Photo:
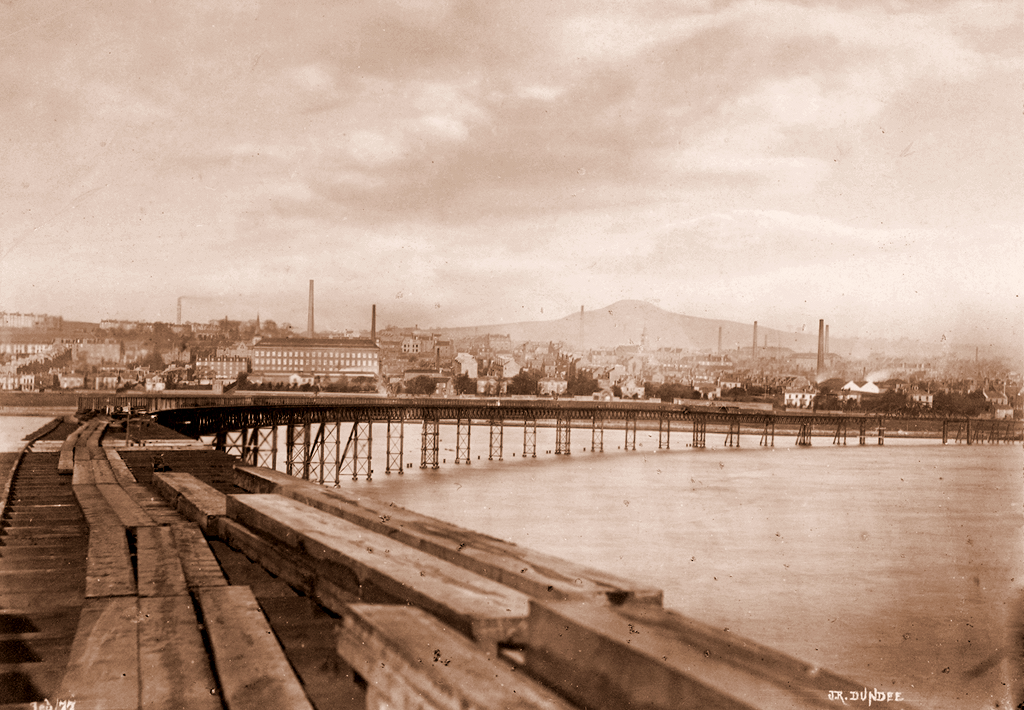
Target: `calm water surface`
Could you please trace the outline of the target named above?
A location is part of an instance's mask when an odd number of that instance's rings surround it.
[[[553,456],[554,431],[538,429],[537,459],[522,459],[522,429],[505,427],[505,461],[487,461],[487,427],[474,428],[473,464],[454,465],[455,427],[441,427],[441,469],[419,470],[419,426],[406,426],[405,474],[385,476],[384,428],[374,429],[373,481],[340,479],[340,489],[365,494],[529,547],[663,587],[665,606],[841,673],[873,689],[898,691],[921,708],[1005,707],[1012,668],[1007,656],[1006,628],[1024,579],[1022,548],[1024,452],[1020,445],[960,446],[889,438],[884,445],[832,447],[831,438],[815,440],[812,447],[794,447],[788,437],[777,437],[775,449],[761,448],[753,435],[739,448],[714,448],[725,435],[708,433],[708,450],[686,448],[684,435],[675,436],[677,449],[657,451],[657,432],[637,432],[637,452],[621,452],[622,432],[605,431],[605,454],[589,453],[590,431],[574,430],[572,456]]]
[[[21,450],[26,443],[23,439],[28,434],[33,432],[54,419],[54,417],[20,416],[0,416],[0,452],[16,452]]]

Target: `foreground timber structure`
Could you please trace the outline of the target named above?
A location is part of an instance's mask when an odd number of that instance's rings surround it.
[[[160,440],[95,417],[60,438],[34,441],[3,477],[0,614],[4,648],[21,650],[0,664],[0,707],[151,708],[542,708],[834,708],[837,694],[891,701],[899,699],[661,607],[661,591],[364,497],[351,496],[261,467],[233,463],[223,454],[172,434]]]

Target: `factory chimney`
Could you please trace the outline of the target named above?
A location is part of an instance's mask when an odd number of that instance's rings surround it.
[[[585,341],[584,318],[584,307],[585,306],[581,305],[580,312],[580,349],[581,353],[585,352]]]
[[[182,314],[182,297],[178,297],[177,302],[177,325],[181,325],[182,321],[181,322]]]
[[[372,305],[371,318],[371,340],[376,344],[376,304]]]
[[[718,330],[718,341],[717,354],[720,356],[722,353],[722,336],[723,330],[721,325]]]
[[[314,280],[310,279],[309,284],[308,311],[308,315],[307,338],[314,338]]]
[[[824,355],[825,329],[824,320],[820,318],[819,323],[818,348],[817,353],[817,375],[820,376],[824,371]]]
[[[752,357],[756,359],[757,355],[757,321],[754,321],[753,328],[753,338],[752,353]]]
[[[824,348],[824,352],[827,357],[830,353],[829,332],[829,325],[827,324],[825,325]]]

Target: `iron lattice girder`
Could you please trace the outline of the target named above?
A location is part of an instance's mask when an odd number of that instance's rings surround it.
[[[223,430],[262,429],[280,426],[335,422],[406,420],[421,420],[425,417],[447,422],[466,420],[488,421],[500,416],[505,422],[524,421],[592,420],[596,415],[606,421],[639,421],[704,422],[713,426],[737,422],[746,428],[762,429],[767,425],[798,430],[809,425],[813,429],[835,431],[842,421],[852,430],[877,430],[884,420],[877,415],[829,415],[813,413],[785,413],[706,408],[694,408],[664,403],[632,402],[521,400],[493,400],[369,398],[340,402],[281,402],[289,398],[223,397],[224,405],[169,409],[153,406],[155,419],[163,425],[193,437],[214,434]],[[996,439],[1021,439],[1021,424],[1013,423],[1006,434],[991,431],[997,425],[971,420],[971,427]],[[161,402],[158,398],[148,398],[115,396],[104,399],[104,403],[125,406],[129,401],[136,406],[146,407],[145,402]],[[933,427],[935,436],[940,436],[941,420],[936,418]],[[893,428],[901,428],[899,418],[888,418]]]

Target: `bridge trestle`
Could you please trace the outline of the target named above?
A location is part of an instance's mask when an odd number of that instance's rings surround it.
[[[740,445],[740,434],[741,422],[738,420],[729,420],[729,430],[723,446],[730,447],[734,446],[738,448]]]
[[[812,446],[812,424],[809,422],[801,422],[797,438],[796,445],[801,446]]]
[[[775,429],[775,422],[774,418],[765,418],[764,425],[760,441],[760,446],[765,446],[774,447]]]
[[[664,418],[659,418],[659,438],[658,449],[670,449],[671,420]]]
[[[636,419],[635,415],[631,417],[628,414],[624,422],[625,436],[624,450],[635,450],[636,448],[635,438],[636,440]]]
[[[699,416],[694,418],[692,426],[693,440],[692,447],[703,449],[706,447],[706,426],[707,422],[705,417]]]
[[[399,474],[403,474],[404,460],[404,418],[400,415],[396,420],[390,416],[387,419],[387,452],[386,475],[396,471]]]
[[[344,457],[341,450],[341,422],[324,422],[315,430],[310,448],[311,466],[315,466],[315,477],[321,484],[330,483],[337,488],[340,484],[341,463]]]
[[[459,417],[456,423],[457,434],[456,441],[456,452],[455,463],[458,464],[464,459],[468,466],[471,462],[471,420]]]
[[[567,415],[560,412],[556,420],[556,442],[555,455],[571,455],[571,418]]]
[[[339,462],[339,472],[343,471],[350,472],[353,482],[361,475],[370,481],[372,474],[372,420],[359,419],[352,424],[349,437]]]
[[[523,458],[529,457],[536,458],[536,418],[527,417],[524,419]]]
[[[847,443],[847,429],[846,422],[842,420],[837,421],[837,425],[833,441],[833,445],[840,445],[845,446]]]
[[[597,451],[603,453],[604,419],[595,411],[592,421],[592,435],[591,452]]]
[[[489,455],[488,460],[493,460],[496,454],[499,461],[503,460],[503,418],[499,416],[490,418],[489,427]]]
[[[439,469],[439,445],[440,441],[439,432],[439,419],[426,416],[423,419],[421,445],[421,461],[420,468],[428,468]]]

